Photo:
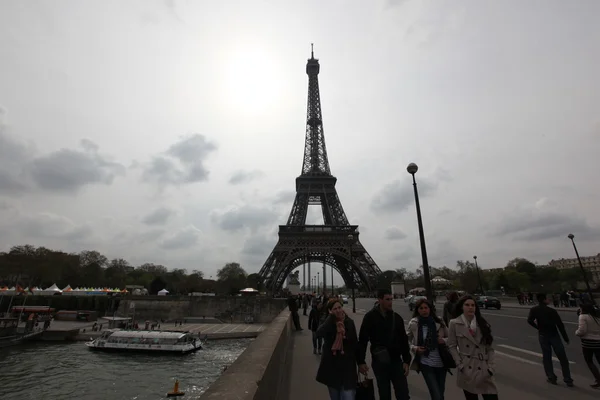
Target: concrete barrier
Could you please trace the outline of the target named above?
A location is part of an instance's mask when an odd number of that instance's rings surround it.
[[[248,400],[263,400],[284,399],[288,397],[289,387],[289,373],[291,350],[291,335],[292,331],[290,314],[289,310],[283,310],[271,323],[268,328],[264,330],[209,388],[199,399],[206,400],[220,400],[225,399]]]

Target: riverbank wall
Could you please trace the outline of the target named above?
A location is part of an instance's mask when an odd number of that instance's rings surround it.
[[[225,323],[239,323],[243,322],[262,323],[270,323],[287,305],[286,300],[277,298],[254,296],[217,296],[213,297],[179,296],[128,296],[120,299],[117,310],[117,315],[124,316],[135,316],[135,320],[169,320],[167,321],[203,318],[214,318]]]
[[[283,310],[270,324],[222,374],[198,399],[203,400],[237,399],[242,400],[269,400],[286,398],[289,391],[289,376],[291,364],[292,324],[289,310]]]

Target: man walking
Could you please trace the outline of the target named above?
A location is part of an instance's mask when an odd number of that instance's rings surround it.
[[[361,373],[365,374],[369,371],[366,362],[366,351],[368,343],[371,342],[372,367],[377,383],[380,400],[392,400],[391,384],[393,384],[396,400],[410,400],[407,378],[411,357],[410,350],[403,320],[401,316],[393,311],[392,306],[393,297],[390,290],[385,289],[378,292],[378,305],[364,315],[360,331],[357,352],[357,361]]]
[[[544,293],[538,293],[537,298],[539,305],[531,308],[527,322],[533,327],[538,330],[540,343],[543,356],[543,363],[548,382],[555,385],[557,384],[557,377],[554,372],[552,357],[553,350],[560,362],[564,381],[568,387],[573,387],[573,380],[570,373],[569,363],[564,346],[559,335],[559,331],[565,342],[569,345],[569,339],[562,321],[558,313],[555,309],[548,307],[549,301]]]
[[[291,311],[292,318],[296,331],[302,331],[303,329],[301,328],[300,321],[298,313],[298,307],[299,309],[298,303],[299,301],[297,295],[296,297],[291,295],[290,295],[288,299],[288,306],[290,313]]]

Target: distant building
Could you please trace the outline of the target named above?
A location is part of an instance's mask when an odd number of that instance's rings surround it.
[[[592,279],[596,282],[600,282],[600,253],[594,256],[581,257],[581,261],[584,269],[588,270],[591,274]],[[559,269],[564,269],[579,268],[579,263],[577,258],[573,258],[567,259],[562,258],[554,261],[554,259],[549,262],[547,266],[539,266],[542,267],[553,267]]]

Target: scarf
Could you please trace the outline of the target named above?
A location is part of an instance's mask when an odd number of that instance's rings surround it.
[[[344,354],[343,345],[343,341],[345,338],[345,328],[344,321],[339,319],[336,323],[337,333],[336,331],[336,336],[334,342],[332,346],[332,354],[335,355],[339,350],[342,355]]]
[[[425,347],[426,349],[424,356],[427,357],[429,353],[433,350],[437,349],[438,345],[437,336],[437,329],[435,321],[432,316],[427,317],[418,317],[418,330],[417,345],[421,347]],[[423,338],[423,327],[427,327],[427,336]]]
[[[467,325],[470,334],[474,337],[476,337],[477,327],[477,322],[475,317],[473,317],[472,321],[469,323],[465,315],[463,314],[462,313],[461,318],[462,320],[465,325],[466,327]]]

